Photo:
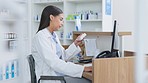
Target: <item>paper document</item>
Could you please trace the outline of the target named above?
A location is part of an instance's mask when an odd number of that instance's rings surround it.
[[[96,55],[96,51],[98,55],[97,43],[96,45],[96,39],[84,39],[85,45],[86,56],[95,56]]]

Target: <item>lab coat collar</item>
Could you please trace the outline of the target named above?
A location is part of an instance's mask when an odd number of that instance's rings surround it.
[[[58,40],[58,36],[54,30],[53,35],[51,33],[48,29],[49,28],[45,28],[45,30],[44,28],[42,32],[46,35],[47,38],[55,38],[56,39],[59,44],[61,42]]]
[[[44,30],[43,28],[43,32],[47,35],[48,38],[54,37],[53,36],[49,30],[47,29],[49,28],[45,28]],[[53,32],[54,34],[56,33],[54,32]]]

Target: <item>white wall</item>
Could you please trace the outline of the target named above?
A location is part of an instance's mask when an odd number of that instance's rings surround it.
[[[148,83],[148,75],[147,71],[148,73],[147,64],[147,59],[145,59],[145,54],[148,54],[148,42],[147,44],[148,40],[147,36],[148,34],[148,22],[147,24],[148,20],[148,9],[147,11],[148,7],[148,0],[135,0],[136,4],[135,8],[136,8],[135,12],[136,16],[135,19],[136,17],[135,24],[136,22],[135,26],[136,28],[135,30],[136,34],[135,32],[136,37],[135,35],[136,43],[135,41],[136,45],[135,43],[136,54],[135,65],[136,63],[135,68],[135,82],[138,83]]]
[[[134,32],[135,34],[134,29],[135,29],[134,25],[135,26],[134,20],[135,14],[134,15],[135,9],[134,11],[135,0],[113,0],[113,19],[116,19],[117,21],[118,26],[117,24],[118,31],[128,31],[132,32],[132,35],[130,36],[125,36],[124,39],[125,44],[124,42],[124,48],[125,50],[134,51],[134,42],[135,44],[134,39]]]

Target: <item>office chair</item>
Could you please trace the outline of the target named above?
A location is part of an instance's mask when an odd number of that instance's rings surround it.
[[[31,79],[31,83],[37,83],[36,75],[35,70],[35,61],[32,55],[29,55],[27,58],[27,59],[29,63],[30,71]],[[38,83],[40,83],[41,80],[59,80],[65,82],[63,83],[67,83],[66,82],[63,76],[40,76],[39,81],[38,79]]]

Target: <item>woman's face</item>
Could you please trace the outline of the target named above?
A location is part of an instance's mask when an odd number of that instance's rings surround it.
[[[50,20],[51,18],[50,24],[50,28],[53,30],[51,31],[56,31],[60,29],[63,25],[64,21],[63,22],[64,14],[60,14],[57,16],[50,15]]]

